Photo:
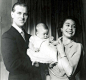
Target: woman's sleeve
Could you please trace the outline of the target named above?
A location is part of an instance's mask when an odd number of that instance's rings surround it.
[[[79,44],[75,47],[74,48],[74,52],[73,50],[70,52],[73,52],[69,60],[70,65],[73,67],[73,74],[76,72],[74,71],[78,72],[79,70],[80,65],[82,61],[83,51],[82,46],[83,45]],[[76,69],[77,69],[77,70],[76,71]]]

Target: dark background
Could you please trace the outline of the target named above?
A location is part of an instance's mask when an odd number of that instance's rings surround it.
[[[55,41],[57,39],[60,34],[58,34],[58,29],[60,20],[61,20],[66,16],[75,16],[79,21],[80,26],[78,28],[82,30],[82,33],[79,33],[79,35],[76,39],[76,41],[81,42],[83,45],[84,51],[86,47],[86,21],[85,23],[86,19],[86,0],[0,0],[0,80],[7,80],[8,74],[8,72],[7,72],[3,63],[3,61],[1,55],[1,35],[11,27],[11,23],[12,21],[10,11],[11,13],[11,8],[14,3],[18,1],[23,2],[27,4],[28,4],[29,12],[30,10],[29,18],[25,26],[25,30],[32,35],[35,35],[35,27],[37,23],[42,22],[48,25],[49,29],[49,35],[51,35],[55,37]],[[77,80],[79,80],[79,77],[77,77]]]

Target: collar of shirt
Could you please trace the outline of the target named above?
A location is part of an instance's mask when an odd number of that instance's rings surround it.
[[[21,33],[23,30],[14,24],[11,25],[14,27],[21,35]]]

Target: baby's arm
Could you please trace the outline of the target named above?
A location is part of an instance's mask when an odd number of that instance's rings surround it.
[[[35,52],[39,52],[39,48],[34,47],[34,44],[30,42],[29,44],[29,48]]]
[[[55,41],[53,36],[52,36],[50,37],[49,38],[49,43],[53,44],[55,47],[57,45],[57,41]]]
[[[57,41],[54,41],[53,39],[52,43],[55,47],[57,45]]]

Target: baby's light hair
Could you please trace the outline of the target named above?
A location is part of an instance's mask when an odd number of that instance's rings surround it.
[[[45,29],[49,30],[47,25],[43,23],[38,23],[40,24],[37,24],[36,29],[36,33],[39,29],[40,31],[42,27]]]

